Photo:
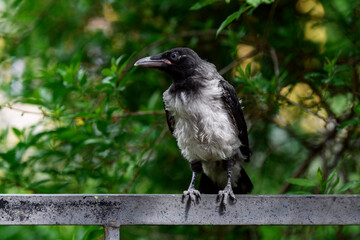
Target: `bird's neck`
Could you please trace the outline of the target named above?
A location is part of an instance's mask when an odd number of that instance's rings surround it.
[[[173,84],[171,88],[171,93],[174,94],[184,93],[187,94],[192,94],[197,93],[205,86],[203,82],[199,79],[195,77],[191,76],[192,77],[189,77],[181,79],[176,79],[174,78]]]

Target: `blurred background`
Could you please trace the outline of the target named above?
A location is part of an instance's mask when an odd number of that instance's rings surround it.
[[[0,193],[86,193],[179,194],[188,187],[191,175],[188,163],[182,157],[173,138],[167,128],[162,106],[162,93],[171,83],[171,78],[159,71],[136,68],[132,64],[139,58],[181,46],[193,48],[202,58],[214,63],[221,74],[234,85],[242,102],[248,125],[253,160],[244,166],[255,186],[253,194],[360,194],[360,87],[360,0],[205,0],[201,1],[139,0],[60,1],[52,0],[0,0]],[[360,226],[131,226],[123,226],[121,230],[121,239],[360,239]],[[0,226],[0,239],[102,239],[103,227],[81,226]]]

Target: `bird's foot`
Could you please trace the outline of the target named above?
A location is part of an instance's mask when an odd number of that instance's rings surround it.
[[[220,190],[217,196],[217,201],[220,201],[220,204],[221,210],[225,211],[226,210],[226,206],[228,202],[229,197],[232,201],[234,203],[236,202],[236,198],[231,187],[232,186],[226,186],[224,190]]]
[[[184,202],[184,200],[188,195],[190,201],[194,203],[194,205],[198,203],[201,199],[200,192],[197,190],[193,188],[191,188],[189,189],[184,191],[182,197],[182,202]]]

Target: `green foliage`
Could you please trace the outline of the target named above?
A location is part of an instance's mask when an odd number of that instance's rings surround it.
[[[246,0],[246,4],[247,3],[253,7],[255,8],[259,6],[261,4],[269,4],[274,2],[274,0]]]
[[[196,3],[192,6],[191,6],[190,10],[197,10],[202,8],[206,6],[214,3],[219,1],[221,0],[203,0],[205,1],[200,1]]]
[[[303,187],[314,187],[318,185],[314,182],[310,180],[302,178],[289,178],[287,179],[286,180],[286,181],[294,185],[297,185]]]
[[[219,34],[219,33],[231,23],[235,20],[238,20],[242,13],[243,13],[249,9],[250,9],[250,6],[248,6],[245,4],[243,4],[238,11],[235,12],[228,16],[221,24],[216,33],[216,38]]]
[[[320,168],[318,168],[317,173],[317,182],[308,179],[300,178],[289,178],[285,180],[291,184],[307,188],[312,188],[316,187],[317,189],[314,191],[323,194],[340,194],[345,192],[354,187],[358,184],[360,184],[360,181],[351,181],[346,183],[341,187],[337,189],[335,189],[338,185],[340,181],[339,175],[338,177],[337,175],[336,177],[337,173],[340,167],[347,158],[348,160],[348,156],[345,156],[341,162],[335,167],[327,177],[325,180],[323,172]],[[311,192],[301,192],[304,193],[311,194]],[[336,176],[335,182],[334,180],[333,182],[335,176]]]
[[[194,48],[201,57],[215,64],[226,79],[234,85],[241,99],[249,129],[252,160],[245,167],[255,186],[253,194],[297,193],[360,193],[359,140],[360,133],[359,64],[359,1],[326,0],[294,1],[253,0],[232,1],[228,0],[180,1],[90,1],[44,1],[9,0],[0,2],[0,192],[5,193],[179,193],[188,186],[191,175],[187,162],[182,158],[175,141],[167,129],[160,95],[171,83],[169,77],[158,71],[134,68],[133,63],[139,58],[175,47],[184,46]],[[246,239],[272,239],[279,236],[294,239],[338,239],[355,239],[360,229],[353,227],[223,226],[168,226],[140,227],[123,227],[121,234],[123,239],[168,239],[179,238],[234,239],[241,235]],[[6,227],[0,227],[1,239],[99,239],[102,234],[102,227]]]

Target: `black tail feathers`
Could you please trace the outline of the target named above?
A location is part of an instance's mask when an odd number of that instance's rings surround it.
[[[251,192],[253,188],[253,185],[249,177],[243,168],[242,168],[240,172],[240,176],[237,182],[237,187],[233,188],[233,192],[236,194],[246,194]],[[221,188],[215,183],[207,176],[203,173],[202,174],[200,181],[199,191],[202,193],[207,194],[218,194],[219,191],[224,189]]]
[[[253,189],[253,185],[249,177],[243,168],[242,168],[240,172],[240,177],[237,182],[237,187],[232,189],[235,194],[245,194],[250,193]]]
[[[217,184],[213,183],[211,179],[206,175],[203,173],[202,173],[200,181],[199,190],[201,193],[210,194],[219,194],[217,193],[221,190]]]

